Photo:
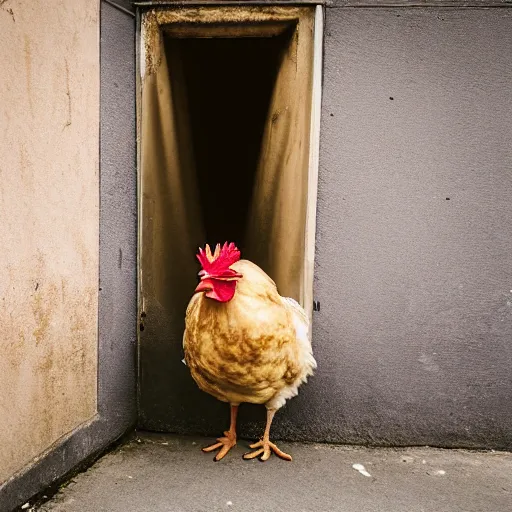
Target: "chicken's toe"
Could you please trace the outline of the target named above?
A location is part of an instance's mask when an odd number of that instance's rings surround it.
[[[271,455],[272,451],[278,456],[284,460],[291,461],[292,457],[288,454],[279,449],[275,444],[269,441],[261,440],[257,442],[250,445],[250,449],[256,449],[255,451],[246,453],[243,456],[244,459],[249,460],[257,457],[261,455],[260,460],[265,461],[269,459]]]
[[[216,450],[220,448],[219,452],[217,454],[214,459],[216,461],[220,461],[230,450],[230,449],[236,445],[236,436],[234,436],[228,432],[225,432],[225,437],[218,438],[216,443],[203,448],[202,449],[203,452],[208,453]]]
[[[264,448],[261,448],[252,452],[249,452],[243,455],[243,458],[247,460],[249,460],[257,457],[260,455],[264,452]]]
[[[208,453],[217,449],[224,445],[223,444],[222,442],[217,442],[213,444],[203,448],[202,449],[203,452]]]
[[[279,449],[274,443],[269,443],[271,448],[277,456],[278,456],[283,459],[288,461],[292,461],[292,459],[291,455],[288,454]]]
[[[264,450],[263,454],[260,458],[260,460],[264,462],[265,461],[269,459],[271,455],[271,451],[269,446],[265,447]]]

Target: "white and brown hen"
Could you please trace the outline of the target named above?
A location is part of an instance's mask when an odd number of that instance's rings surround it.
[[[267,409],[267,422],[263,438],[249,447],[255,450],[244,455],[245,460],[261,456],[261,460],[266,461],[273,451],[283,459],[291,460],[291,456],[281,451],[269,438],[271,423],[275,413],[290,398],[297,395],[299,386],[306,381],[316,367],[309,338],[308,318],[296,300],[279,296],[275,283],[265,272],[252,262],[240,259],[240,252],[233,243],[225,243],[222,248],[218,244],[213,255],[208,245],[196,255],[203,269],[198,273],[201,279],[187,308],[185,333],[183,341],[186,363],[194,380],[202,390],[231,405],[231,428],[212,445],[202,450],[208,452],[220,449],[214,460],[221,460],[236,443],[236,419],[239,404],[245,402],[265,405]]]

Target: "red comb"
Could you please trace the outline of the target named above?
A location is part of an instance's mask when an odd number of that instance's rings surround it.
[[[229,268],[231,265],[240,260],[240,252],[234,243],[228,243],[226,241],[222,247],[218,243],[213,254],[212,255],[210,247],[207,243],[204,250],[200,247],[197,257],[204,271],[211,276],[216,276],[228,278],[238,276],[237,273]]]

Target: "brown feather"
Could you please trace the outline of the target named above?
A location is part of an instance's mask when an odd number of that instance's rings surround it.
[[[285,300],[278,294],[275,283],[257,266],[246,260],[241,260],[230,267],[244,276],[237,284],[233,299],[225,303],[220,303],[199,293],[193,296],[187,309],[184,339],[185,358],[194,379],[201,389],[221,400],[235,404],[246,402],[259,404],[268,403],[287,387],[300,385],[316,366],[310,350],[308,355],[297,337],[297,321],[308,321],[299,305]]]

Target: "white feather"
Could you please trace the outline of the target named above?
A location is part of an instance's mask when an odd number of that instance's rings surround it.
[[[303,309],[294,299],[286,297],[281,297],[285,306],[291,311],[296,333],[296,339],[300,349],[300,357],[302,364],[302,371],[298,378],[291,385],[284,388],[271,399],[265,406],[270,409],[278,409],[284,405],[287,400],[297,395],[299,388],[302,384],[307,382],[307,378],[313,375],[314,371],[317,367],[317,363],[313,356],[311,341],[309,338],[309,323],[308,318]]]

